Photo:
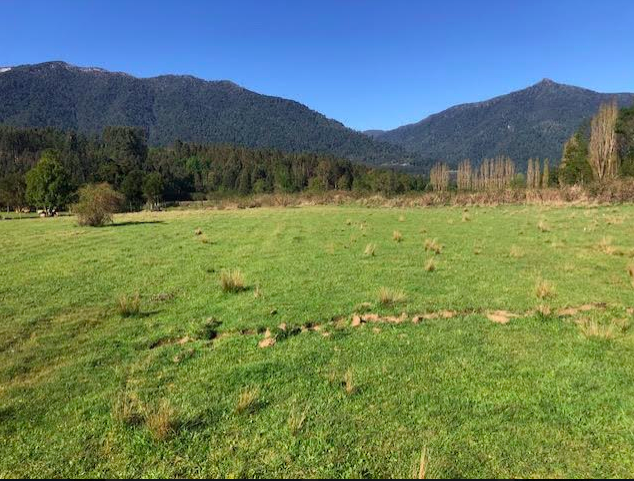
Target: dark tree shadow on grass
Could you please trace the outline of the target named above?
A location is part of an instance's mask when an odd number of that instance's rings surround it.
[[[166,222],[162,221],[125,221],[127,222],[113,223],[103,227],[122,227],[134,225],[158,224],[163,224]]]

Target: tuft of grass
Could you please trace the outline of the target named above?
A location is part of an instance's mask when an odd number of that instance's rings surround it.
[[[462,219],[463,222],[467,222],[471,221],[471,218],[468,212],[463,212]]]
[[[542,300],[555,297],[555,290],[553,285],[549,282],[545,280],[539,280],[536,285],[535,290],[535,294],[537,298]]]
[[[375,244],[371,243],[370,243],[366,245],[364,252],[364,256],[368,257],[372,257],[375,256],[376,247]]]
[[[433,257],[427,260],[427,261],[424,268],[426,272],[434,272],[436,269],[436,263]]]
[[[551,230],[549,224],[543,219],[538,222],[538,229],[542,232],[550,232]]]
[[[357,389],[354,383],[353,373],[351,369],[348,369],[344,375],[344,378],[342,384],[347,395],[351,395],[355,393]]]
[[[631,282],[633,287],[634,287],[634,264],[630,264],[627,268],[627,271]]]
[[[224,292],[233,293],[237,293],[242,291],[245,289],[245,285],[244,278],[242,272],[238,269],[233,270],[224,270],[221,272],[220,281],[221,287]]]
[[[306,420],[307,416],[307,410],[299,411],[294,406],[289,415],[288,420],[288,426],[290,431],[293,436],[296,436],[302,429]]]
[[[126,389],[125,391],[120,392],[115,401],[111,416],[117,421],[127,426],[136,426],[142,423],[144,419],[142,406],[137,394]]]
[[[237,404],[235,410],[237,414],[248,413],[252,413],[256,411],[259,405],[259,399],[260,393],[258,388],[249,387],[242,390],[239,396]]]
[[[612,238],[608,236],[605,236],[601,238],[601,239],[597,244],[597,246],[598,250],[608,255],[613,255],[616,251],[615,247],[612,244]]]
[[[406,296],[403,291],[390,289],[386,287],[382,287],[379,291],[378,297],[381,304],[386,306],[404,302],[406,300]]]
[[[443,249],[443,246],[435,239],[426,239],[424,243],[424,247],[425,251],[430,251],[435,253],[436,254],[441,254]]]
[[[198,228],[196,228],[194,232],[196,236],[199,236],[203,234],[203,233],[202,229]]]
[[[588,339],[603,340],[608,340],[615,339],[617,328],[613,323],[607,324],[602,324],[594,320],[583,319],[577,323],[582,334],[582,335]]]
[[[394,231],[393,232],[393,240],[397,242],[398,243],[402,242],[403,238],[402,234],[400,231],[396,230]]]
[[[525,254],[523,249],[515,245],[512,245],[509,253],[510,257],[517,259],[523,258]]]
[[[123,317],[130,317],[138,315],[140,312],[140,307],[141,303],[139,294],[138,292],[131,296],[129,296],[124,294],[119,297],[117,303],[117,307],[119,314]]]
[[[405,222],[405,220],[406,220],[404,215],[400,215],[398,219],[399,222]]]
[[[552,312],[551,307],[545,304],[541,304],[536,308],[536,312],[539,319],[543,321],[550,319]]]
[[[177,431],[177,418],[176,411],[167,399],[162,399],[156,407],[147,415],[145,425],[155,439],[161,441],[165,440]]]

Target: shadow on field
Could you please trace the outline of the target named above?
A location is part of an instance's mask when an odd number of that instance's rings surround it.
[[[135,225],[156,224],[161,224],[166,223],[163,221],[125,221],[127,222],[113,223],[108,226],[109,227],[122,227]]]

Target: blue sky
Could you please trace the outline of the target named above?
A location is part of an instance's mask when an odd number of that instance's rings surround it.
[[[634,1],[533,0],[445,1],[296,0],[280,1],[160,1],[0,0],[0,66],[60,60],[83,66],[98,66],[143,77],[167,73],[190,74],[207,79],[228,79],[257,92],[291,98],[359,130],[394,127],[417,120],[455,104],[481,100],[534,84],[544,77],[605,92],[634,91]]]

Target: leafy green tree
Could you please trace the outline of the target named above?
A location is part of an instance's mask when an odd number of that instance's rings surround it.
[[[135,210],[141,207],[144,199],[144,192],[143,188],[144,180],[144,173],[140,170],[133,170],[126,176],[121,184],[120,190],[125,198],[125,204],[129,210]]]
[[[5,206],[8,212],[11,208],[18,210],[27,205],[26,198],[26,185],[24,176],[17,173],[13,173],[7,175],[0,179],[0,205]]]
[[[591,182],[593,178],[592,170],[588,160],[588,142],[582,132],[577,132],[567,141],[564,147],[562,159],[558,170],[559,176],[559,183],[563,185],[581,184]]]
[[[43,152],[40,160],[35,167],[28,172],[26,176],[26,196],[28,201],[37,207],[42,207],[45,211],[48,214],[67,205],[73,192],[69,174],[60,162],[58,153],[52,150],[48,150]]]
[[[146,176],[143,182],[143,194],[151,209],[156,208],[160,202],[162,198],[164,190],[164,182],[161,174],[157,172],[153,172]]]

